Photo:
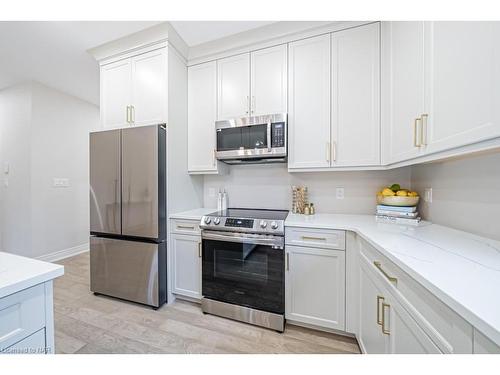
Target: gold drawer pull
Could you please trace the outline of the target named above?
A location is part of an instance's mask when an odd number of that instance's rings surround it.
[[[186,229],[195,230],[195,227],[193,226],[187,226],[181,225],[177,225],[177,229]]]
[[[318,237],[302,236],[302,240],[311,240],[315,241],[313,240],[320,241],[327,241],[327,239],[326,238]]]
[[[384,301],[385,299],[384,297],[377,295],[377,323],[378,325],[382,325],[383,324],[382,320],[380,316],[380,301]]]
[[[202,244],[200,241],[198,244],[198,255],[201,259],[202,257]]]
[[[387,272],[383,270],[380,262],[378,261],[374,261],[373,263],[378,270],[390,281],[394,283],[397,283],[397,278],[393,277],[386,273]]]
[[[381,327],[382,325],[382,330],[383,334],[390,335],[390,330],[385,328],[385,321],[386,323],[385,314],[385,308],[390,308],[390,305],[385,303],[382,303],[382,322]]]

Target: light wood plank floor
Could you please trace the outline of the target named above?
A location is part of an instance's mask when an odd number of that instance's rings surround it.
[[[284,334],[211,315],[204,315],[197,304],[179,301],[166,305],[155,311],[147,307],[103,296],[94,296],[89,290],[89,252],[57,262],[65,266],[65,275],[54,281],[55,344],[57,353],[360,353],[356,340],[341,336],[288,325]]]

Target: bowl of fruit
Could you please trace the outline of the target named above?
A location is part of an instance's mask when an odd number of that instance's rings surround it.
[[[419,201],[419,196],[417,192],[406,189],[402,189],[399,184],[394,184],[389,187],[386,187],[377,193],[377,203],[379,204],[393,206],[416,206]]]

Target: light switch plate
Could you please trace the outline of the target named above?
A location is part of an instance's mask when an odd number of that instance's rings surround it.
[[[342,187],[337,187],[336,190],[336,199],[344,199],[344,188]]]
[[[53,178],[53,187],[62,188],[70,187],[69,186],[69,179],[67,178]]]

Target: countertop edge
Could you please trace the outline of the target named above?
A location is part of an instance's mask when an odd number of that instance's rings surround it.
[[[3,298],[34,286],[40,284],[47,282],[63,275],[64,275],[64,266],[54,264],[55,268],[41,273],[36,274],[36,275],[19,280],[1,288],[0,289],[0,298]]]

